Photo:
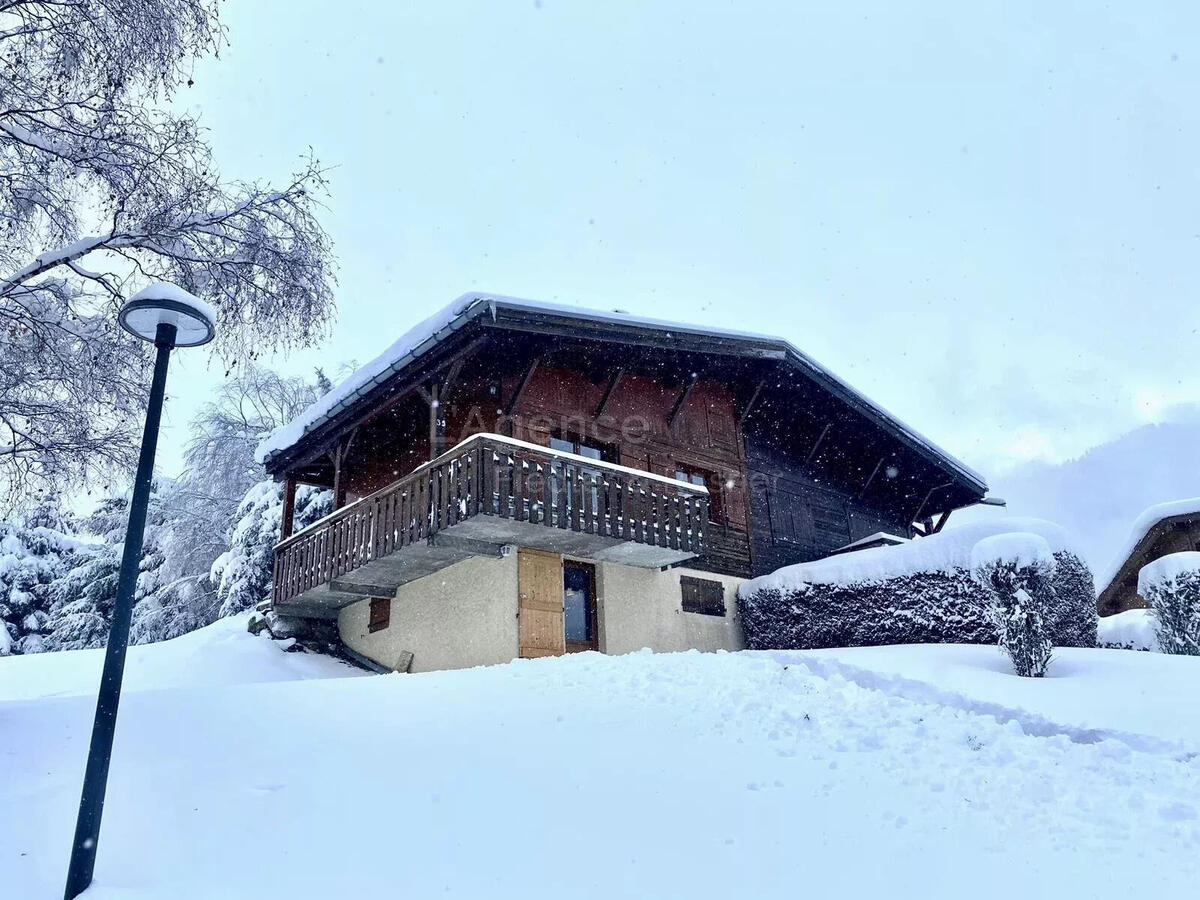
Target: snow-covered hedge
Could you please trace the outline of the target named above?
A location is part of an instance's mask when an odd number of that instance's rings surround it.
[[[1096,643],[1095,596],[1091,572],[1070,546],[1063,528],[1035,519],[1006,518],[964,526],[904,544],[855,552],[784,568],[741,585],[739,604],[748,647],[755,649],[793,649],[937,642],[994,643],[998,637],[989,613],[989,598],[971,574],[972,552],[979,542],[996,534],[1028,532],[1044,538],[1055,561],[1045,620],[1051,640],[1057,646],[1093,647]]]
[[[1144,566],[1139,572],[1138,591],[1149,605],[1158,643],[1163,653],[1182,655],[1200,656],[1200,552],[1181,552],[1164,556]]]

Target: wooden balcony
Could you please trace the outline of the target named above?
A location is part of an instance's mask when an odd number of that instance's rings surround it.
[[[536,547],[583,558],[654,568],[691,558],[704,551],[709,497],[703,487],[492,434],[477,434],[391,485],[338,510],[275,546],[274,602],[290,615],[333,617],[341,607],[367,596],[391,596],[397,587],[471,556],[500,556],[505,545]]]

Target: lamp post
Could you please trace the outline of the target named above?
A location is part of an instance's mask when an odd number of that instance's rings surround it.
[[[129,517],[86,768],[65,893],[66,900],[72,900],[89,886],[92,880],[131,620],[133,597],[140,558],[170,352],[173,348],[197,346],[210,342],[215,334],[216,316],[212,307],[173,284],[156,283],[139,292],[121,308],[118,318],[121,328],[142,339],[153,342],[157,350],[141,448],[129,510]]]

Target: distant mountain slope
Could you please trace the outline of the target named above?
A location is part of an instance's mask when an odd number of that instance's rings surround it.
[[[1200,496],[1200,408],[1189,407],[1176,413],[1169,422],[1143,426],[1089,451],[1079,458],[1056,465],[1037,463],[1020,467],[1008,475],[992,479],[994,494],[1007,498],[1009,514],[1050,519],[1069,529],[1100,582],[1111,567],[1114,554],[1120,552],[1136,516],[1148,506],[1173,499]]]

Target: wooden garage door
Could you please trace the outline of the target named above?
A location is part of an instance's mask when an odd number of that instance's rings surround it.
[[[563,571],[561,555],[538,550],[521,548],[518,552],[519,623],[519,655],[524,658],[560,655],[565,652]]]

